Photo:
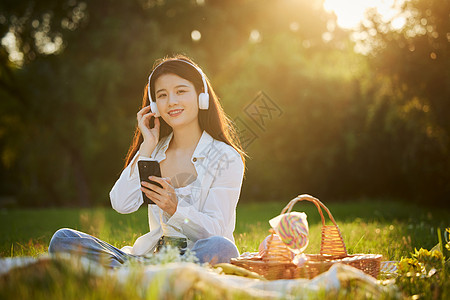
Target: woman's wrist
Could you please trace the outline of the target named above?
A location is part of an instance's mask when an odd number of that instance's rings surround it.
[[[139,154],[143,156],[150,157],[153,151],[156,146],[157,145],[151,145],[148,143],[144,141],[141,145],[139,149]]]

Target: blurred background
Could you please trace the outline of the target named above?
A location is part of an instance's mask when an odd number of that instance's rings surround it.
[[[72,0],[2,0],[0,4],[0,206],[109,206],[109,192],[122,170],[126,153],[131,142],[146,81],[155,59],[178,53],[188,55],[203,68],[220,98],[227,113],[239,129],[244,146],[249,156],[241,197],[241,202],[279,201],[286,203],[298,194],[309,193],[327,202],[379,198],[420,203],[448,208],[450,197],[450,0],[381,0],[377,1],[297,0],[137,0],[127,1],[99,0],[84,1]]]

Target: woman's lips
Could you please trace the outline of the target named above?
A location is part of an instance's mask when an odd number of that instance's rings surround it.
[[[174,110],[169,111],[169,113],[168,114],[173,117],[175,117],[179,115],[183,112],[183,109],[178,109]]]

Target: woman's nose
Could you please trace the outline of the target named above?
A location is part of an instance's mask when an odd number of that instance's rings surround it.
[[[177,104],[178,102],[177,95],[174,93],[170,93],[169,95],[168,104],[170,105]]]

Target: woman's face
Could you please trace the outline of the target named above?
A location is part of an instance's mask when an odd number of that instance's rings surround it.
[[[188,125],[194,122],[198,122],[198,96],[194,86],[191,82],[174,74],[163,74],[155,80],[155,96],[158,109],[162,117],[167,124],[173,128],[175,128]]]

